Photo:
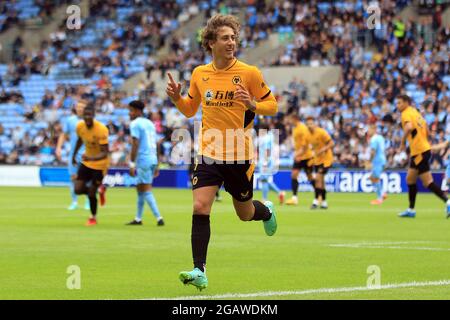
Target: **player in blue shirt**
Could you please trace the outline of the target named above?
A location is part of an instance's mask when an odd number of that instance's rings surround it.
[[[284,201],[285,193],[279,189],[277,185],[273,181],[274,162],[275,160],[273,156],[274,140],[273,134],[269,129],[268,124],[261,124],[259,133],[258,164],[259,176],[259,180],[261,184],[263,198],[263,202],[264,201],[268,200],[268,194],[270,189],[276,192],[278,196],[281,205]]]
[[[154,124],[148,119],[143,116],[144,105],[141,101],[135,100],[129,103],[129,113],[131,121],[130,126],[130,133],[132,140],[132,144],[129,167],[131,176],[137,176],[137,191],[138,195],[137,208],[137,213],[135,219],[127,224],[130,225],[142,225],[142,218],[145,201],[149,205],[157,221],[157,226],[164,226],[164,221],[160,214],[157,204],[152,192],[152,186],[153,178],[158,176],[159,172],[158,167],[158,161],[156,135],[156,130]]]
[[[78,166],[74,166],[72,162],[72,157],[78,138],[76,131],[76,127],[81,118],[86,102],[81,99],[72,110],[72,115],[66,118],[62,123],[62,134],[59,136],[55,152],[56,158],[61,161],[61,153],[64,143],[68,138],[70,145],[70,150],[68,158],[68,171],[71,179],[70,190],[72,201],[71,205],[68,208],[68,210],[74,210],[78,208],[78,204],[77,197],[74,190],[74,183],[78,170]],[[84,146],[82,146],[76,156],[77,163],[81,163],[81,156],[85,150]],[[90,210],[89,198],[86,198],[85,203],[85,209]]]
[[[368,137],[370,138],[370,142],[369,146],[370,150],[371,172],[371,180],[377,195],[377,199],[371,201],[371,204],[376,205],[381,204],[386,197],[386,196],[383,192],[382,184],[380,178],[382,173],[383,173],[386,162],[385,147],[385,139],[381,135],[377,133],[377,129],[376,125],[370,125],[368,131]]]

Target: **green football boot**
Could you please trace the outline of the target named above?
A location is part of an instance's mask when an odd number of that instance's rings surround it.
[[[204,289],[208,286],[208,281],[205,272],[203,272],[198,268],[194,268],[194,270],[189,272],[188,271],[184,271],[180,272],[179,277],[180,281],[184,284],[186,285],[190,284],[196,287],[200,291]]]
[[[277,229],[276,213],[275,212],[273,203],[270,201],[265,201],[264,204],[269,210],[272,214],[270,219],[266,221],[263,221],[265,231],[268,236],[273,236],[275,233]]]

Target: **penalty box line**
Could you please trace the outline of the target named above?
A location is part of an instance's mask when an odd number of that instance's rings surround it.
[[[271,291],[248,293],[229,293],[212,295],[185,296],[162,298],[154,298],[142,299],[145,300],[189,300],[224,299],[247,298],[270,297],[281,296],[304,295],[330,293],[346,293],[368,291],[378,291],[383,290],[404,288],[425,287],[448,286],[450,285],[450,280],[437,280],[439,281],[412,282],[392,284],[387,284],[374,287],[361,286],[357,287],[326,288],[311,289],[305,290],[283,291]]]

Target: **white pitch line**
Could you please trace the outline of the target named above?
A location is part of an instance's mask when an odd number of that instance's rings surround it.
[[[358,246],[369,245],[391,245],[410,244],[430,243],[431,243],[436,241],[382,241],[378,242],[366,242],[354,243],[350,243],[332,244],[333,245],[354,245]]]
[[[272,291],[248,293],[229,293],[213,295],[184,296],[168,298],[156,298],[142,299],[145,300],[194,300],[217,299],[255,298],[260,297],[299,295],[317,294],[328,293],[340,293],[364,291],[376,291],[380,290],[404,288],[437,286],[446,286],[450,285],[450,280],[437,280],[439,281],[415,282],[380,285],[379,287],[369,287],[365,286],[355,287],[327,288],[322,288],[305,290],[285,291]]]
[[[331,247],[343,247],[347,248],[368,249],[386,249],[407,250],[411,250],[432,251],[450,251],[450,248],[446,248],[424,247],[418,247],[396,246],[390,246],[376,245],[372,245],[366,244],[368,245],[354,244],[332,244],[328,246]]]

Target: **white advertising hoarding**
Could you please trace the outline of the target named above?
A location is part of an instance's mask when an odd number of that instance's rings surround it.
[[[35,187],[41,186],[40,175],[39,176],[40,168],[36,166],[0,166],[0,186],[37,186]]]

